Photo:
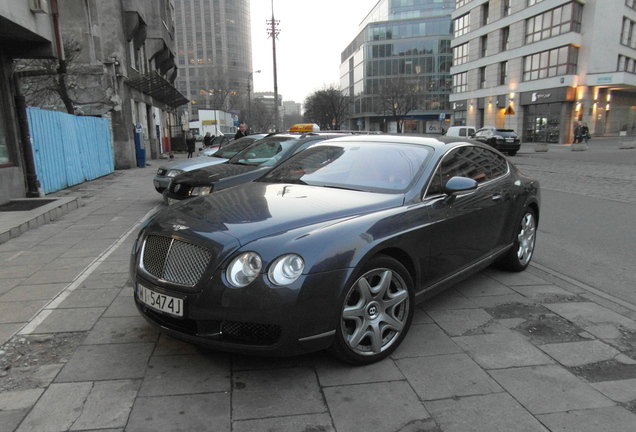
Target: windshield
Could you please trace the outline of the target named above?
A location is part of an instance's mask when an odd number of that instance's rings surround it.
[[[387,193],[401,193],[407,190],[418,177],[432,151],[429,147],[418,145],[409,145],[374,143],[358,143],[318,144],[301,152],[279,166],[258,181],[289,183]]]
[[[266,139],[260,140],[237,154],[228,161],[229,163],[238,164],[259,166],[260,165],[273,165],[285,155],[288,151],[298,140],[297,138],[280,136],[281,137],[271,137]]]
[[[229,159],[259,139],[261,138],[259,137],[246,136],[233,141],[226,145],[210,156],[215,157]]]

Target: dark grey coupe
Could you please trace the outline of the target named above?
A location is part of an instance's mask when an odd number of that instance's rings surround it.
[[[538,181],[521,174],[505,156],[484,144],[446,143],[430,138],[383,136],[349,136],[316,143],[255,181],[173,205],[146,221],[134,246],[131,261],[131,275],[135,283],[135,302],[142,315],[154,326],[172,337],[226,351],[267,355],[289,355],[327,349],[345,361],[357,364],[373,363],[391,354],[401,343],[410,327],[416,304],[493,262],[514,272],[526,269],[534,250],[540,202]]]

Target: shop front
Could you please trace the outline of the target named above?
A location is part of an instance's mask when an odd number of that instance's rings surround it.
[[[581,111],[577,111],[577,107],[575,103],[575,87],[562,87],[537,91],[521,93],[520,105],[523,109],[523,121],[522,142],[549,143],[566,143],[572,138],[573,122],[579,119]]]

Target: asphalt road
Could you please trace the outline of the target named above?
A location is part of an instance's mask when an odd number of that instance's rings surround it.
[[[523,153],[512,160],[522,171],[540,180],[542,188],[542,210],[535,253],[534,262],[636,306],[636,260],[633,253],[636,248],[636,230],[634,223],[636,212],[636,150],[618,150],[617,140],[591,140],[589,151],[573,152],[566,146],[553,147],[548,153],[536,153],[526,145]]]

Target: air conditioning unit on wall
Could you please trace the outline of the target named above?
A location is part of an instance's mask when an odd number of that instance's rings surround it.
[[[31,12],[34,13],[47,13],[49,12],[48,5],[48,1],[46,0],[29,0],[29,4]]]

